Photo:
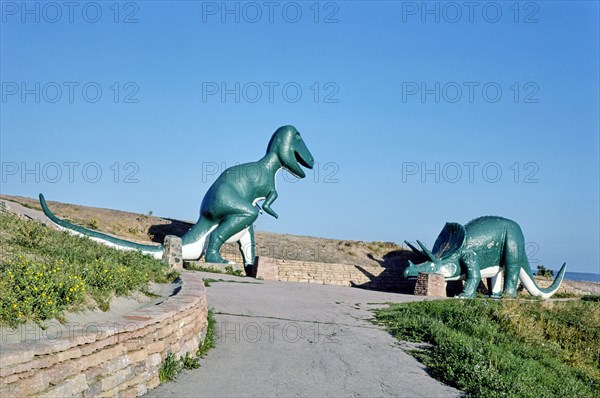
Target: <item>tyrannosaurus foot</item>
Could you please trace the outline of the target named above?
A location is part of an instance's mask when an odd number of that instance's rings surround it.
[[[216,263],[229,264],[229,261],[225,260],[221,256],[218,252],[214,253],[207,253],[205,256],[205,261],[211,263]]]

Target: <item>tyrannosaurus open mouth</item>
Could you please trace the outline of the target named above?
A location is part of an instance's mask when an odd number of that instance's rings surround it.
[[[294,157],[295,162],[291,162],[288,164],[286,164],[286,169],[292,173],[292,174],[298,178],[304,178],[306,175],[304,171],[300,166],[303,166],[309,169],[312,169],[314,165],[314,161],[309,152],[308,156],[298,151],[294,151]]]
[[[298,151],[294,151],[294,155],[296,162],[300,165],[309,169],[312,169],[314,165],[314,160],[311,155],[307,160]],[[298,178],[304,178],[306,175],[303,169],[299,167],[294,168],[289,166],[288,170]]]
[[[314,165],[314,161],[311,156],[310,160],[306,160],[302,157],[303,156],[296,151],[294,152],[296,160],[299,164],[309,169],[312,169]]]
[[[314,165],[314,158],[303,140],[301,135],[294,126],[288,125],[279,128],[272,137],[267,149],[267,153],[275,153],[281,163],[281,166],[298,178],[304,178],[306,175],[302,167],[312,169]]]

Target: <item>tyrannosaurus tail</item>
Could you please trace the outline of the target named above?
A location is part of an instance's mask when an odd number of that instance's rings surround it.
[[[44,213],[50,220],[60,228],[74,234],[88,237],[93,240],[109,246],[124,250],[137,250],[142,252],[142,253],[151,255],[156,258],[160,259],[163,253],[163,249],[162,245],[153,245],[141,244],[118,238],[96,231],[91,230],[68,222],[59,218],[50,211],[45,200],[44,196],[40,193],[39,197],[41,206]]]
[[[520,273],[520,279],[527,290],[530,294],[534,296],[538,296],[546,299],[550,297],[555,294],[559,287],[563,279],[566,268],[566,263],[564,263],[558,273],[552,284],[546,288],[542,288],[537,285],[535,281],[532,273],[529,266],[525,266],[521,268]]]

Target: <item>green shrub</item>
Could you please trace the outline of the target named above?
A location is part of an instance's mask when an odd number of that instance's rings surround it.
[[[0,289],[3,293],[3,298],[0,302],[0,321],[12,327],[28,319],[38,322],[57,316],[66,308],[71,305],[81,304],[85,301],[86,283],[84,279],[69,272],[64,272],[64,262],[55,260],[54,264],[48,266],[41,262],[29,260],[20,255],[18,259],[0,263]]]
[[[199,358],[204,357],[210,349],[214,348],[215,342],[215,327],[216,323],[213,311],[212,309],[208,311],[207,318],[208,323],[206,336],[197,351],[195,357],[187,353],[178,360],[172,352],[168,352],[166,357],[161,364],[159,371],[159,378],[161,382],[175,379],[178,373],[183,369],[195,369],[200,367]]]
[[[181,369],[181,363],[177,360],[172,352],[168,352],[166,358],[162,361],[161,366],[159,369],[159,378],[160,382],[170,381],[174,380]]]
[[[539,276],[547,278],[552,278],[554,275],[554,271],[546,268],[542,265],[538,265],[536,275]]]
[[[165,264],[149,256],[133,251],[119,251],[97,243],[87,238],[73,236],[66,232],[56,231],[38,222],[22,220],[14,214],[0,213],[0,233],[3,238],[3,248],[0,259],[0,288],[3,293],[0,303],[0,324],[14,327],[21,323],[31,320],[39,323],[46,319],[56,317],[61,318],[63,310],[78,309],[93,302],[102,309],[106,310],[113,295],[126,295],[137,290],[146,291],[149,280],[160,283],[172,281],[178,275]]]
[[[200,367],[200,364],[197,356],[191,356],[190,353],[186,353],[186,355],[182,357],[181,357],[180,361],[181,363],[181,367],[184,369],[196,369]]]
[[[97,219],[96,218],[92,218],[88,221],[88,225],[87,226],[92,229],[97,230],[99,226],[98,223],[99,223]]]
[[[600,302],[600,295],[586,295],[582,297],[581,300],[591,302]]]
[[[233,269],[233,266],[229,265],[225,266],[225,273],[230,275],[239,276],[244,276],[244,272],[242,270],[238,269]]]

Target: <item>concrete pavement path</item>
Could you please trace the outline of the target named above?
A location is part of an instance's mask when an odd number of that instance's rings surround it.
[[[46,217],[42,211],[28,208],[18,203],[6,200],[0,199],[0,206],[4,206],[7,210],[24,216],[27,218],[34,220],[38,220],[47,225],[53,226],[50,220]]]
[[[460,391],[444,385],[430,377],[420,363],[401,349],[395,339],[384,330],[368,321],[372,316],[370,309],[388,302],[403,302],[421,300],[419,297],[345,287],[255,280],[219,274],[202,273],[204,277],[226,280],[222,282],[212,282],[208,290],[208,306],[214,309],[216,321],[216,346],[201,362],[202,368],[182,371],[175,382],[168,382],[149,392],[146,397],[386,397],[460,397]]]

